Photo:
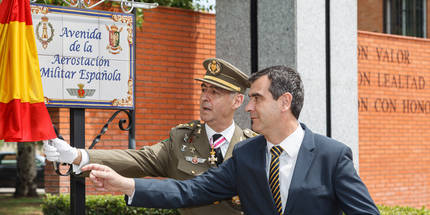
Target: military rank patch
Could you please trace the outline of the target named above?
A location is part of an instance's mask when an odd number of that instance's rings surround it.
[[[191,122],[177,125],[176,128],[183,128],[192,129],[196,127],[201,127],[200,121],[196,120],[192,121]]]
[[[259,134],[255,132],[250,129],[246,128],[247,129],[243,129],[243,132],[245,136],[249,138],[254,137],[258,135],[259,135]]]

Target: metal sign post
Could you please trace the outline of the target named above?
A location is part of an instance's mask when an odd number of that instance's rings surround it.
[[[85,108],[70,108],[70,136],[71,146],[78,148],[85,148]],[[76,176],[73,174],[71,174],[70,183],[70,200],[71,214],[78,215],[85,215],[85,178]]]

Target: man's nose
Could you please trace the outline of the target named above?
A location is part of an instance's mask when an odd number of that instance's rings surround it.
[[[209,100],[209,95],[208,97],[207,92],[202,92],[200,96],[200,98],[202,101],[206,101]]]
[[[254,106],[252,100],[250,100],[246,106],[245,109],[246,112],[249,112],[253,110],[254,108]]]

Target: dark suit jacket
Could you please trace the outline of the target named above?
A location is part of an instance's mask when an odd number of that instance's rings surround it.
[[[184,181],[171,180],[135,179],[136,185],[135,194],[131,206],[137,206],[161,208],[176,208],[206,204],[221,199],[226,199],[238,194],[242,204],[243,211],[247,214],[277,214],[266,174],[266,139],[262,136],[257,136],[237,144],[233,152],[233,157],[226,161],[218,168],[211,169],[207,172],[193,179]],[[286,208],[284,214],[293,215],[328,215],[341,214],[341,210],[348,214],[380,214],[369,194],[367,189],[357,174],[352,161],[352,153],[349,147],[332,139],[313,133],[303,123],[302,126],[306,130],[303,142],[300,148],[289,191]]]

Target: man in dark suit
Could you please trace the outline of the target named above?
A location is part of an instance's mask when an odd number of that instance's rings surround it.
[[[352,161],[352,153],[349,147],[335,140],[314,133],[298,120],[304,99],[303,84],[299,75],[295,70],[282,66],[275,66],[263,70],[255,74],[250,78],[251,86],[249,93],[250,100],[246,108],[252,120],[252,128],[263,135],[243,141],[234,147],[232,158],[222,164],[219,168],[213,169],[193,179],[185,181],[170,180],[136,179],[125,178],[117,174],[107,166],[95,165],[84,166],[83,170],[93,170],[90,174],[90,178],[97,187],[102,190],[120,191],[126,194],[126,200],[129,205],[162,208],[175,208],[196,205],[206,204],[215,200],[228,198],[238,194],[241,200],[243,211],[247,214],[294,214],[301,215],[314,214],[323,215],[342,214],[342,210],[347,214],[380,214],[368,192],[366,187],[357,174]]]

